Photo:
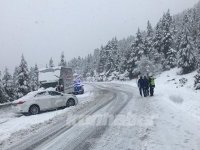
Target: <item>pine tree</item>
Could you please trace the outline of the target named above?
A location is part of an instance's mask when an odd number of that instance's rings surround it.
[[[111,52],[111,56],[113,59],[113,63],[111,67],[111,72],[117,71],[118,73],[119,69],[120,57],[118,45],[118,41],[116,37],[112,39],[111,42],[111,49],[110,49],[112,53]]]
[[[17,77],[16,81],[17,79],[16,83],[17,85],[16,84],[17,88],[16,86],[17,90],[17,96],[18,98],[21,97],[25,95],[31,91],[30,89],[29,82],[30,84],[29,72],[26,60],[25,60],[23,55],[22,55],[20,64],[17,70],[17,75],[16,79]]]
[[[159,53],[163,52],[162,51],[162,32],[161,23],[161,19],[156,26],[155,35],[154,39],[153,40],[153,45],[155,50]]]
[[[153,34],[153,29],[151,25],[150,21],[148,21],[147,26],[147,35],[145,36],[144,43],[145,48],[144,53],[144,55],[150,58],[151,59],[154,59],[152,58],[151,58],[151,54],[153,50],[153,36],[154,32]]]
[[[194,87],[196,90],[200,90],[200,67],[197,72],[197,75],[195,75]]]
[[[9,72],[8,73],[8,68],[5,68],[4,75],[2,79],[3,86],[5,91],[9,98],[9,101],[12,101],[14,98],[14,90],[13,83],[13,79]]]
[[[94,50],[93,59],[93,70],[96,72],[98,72],[98,68],[100,59],[100,48],[99,50],[98,48]]]
[[[29,84],[32,92],[33,91],[34,91],[38,89],[39,87],[39,82],[38,78],[39,72],[37,65],[34,66],[36,67],[31,67],[29,75],[30,77],[30,84]]]
[[[17,90],[18,86],[17,80],[18,81],[17,79],[18,75],[18,69],[19,71],[18,67],[15,67],[15,69],[13,75],[13,83],[14,95],[14,99],[17,99],[18,97],[18,93],[17,95],[18,88]]]
[[[153,37],[153,29],[151,24],[149,20],[148,19],[147,26],[147,37]]]
[[[162,33],[163,31],[162,35],[163,33],[162,37],[163,35],[162,40],[162,45],[163,43],[162,51],[164,55],[165,59],[167,58],[172,45],[172,37],[170,29],[171,29],[172,20],[172,16],[170,14],[169,9],[167,13],[163,15],[162,22]]]
[[[195,70],[196,66],[196,59],[194,54],[195,50],[195,47],[194,42],[191,36],[190,35],[191,28],[190,27],[189,19],[187,15],[184,16],[183,25],[184,25],[182,29],[181,42],[179,46],[178,59],[178,67],[182,69],[181,72],[181,74],[186,74],[191,72]]]
[[[49,61],[49,68],[53,68],[54,67],[54,63],[52,57],[51,57]]]
[[[2,103],[9,102],[9,98],[10,99],[5,91],[5,89],[4,89],[1,77],[1,71],[0,74],[0,103]]]
[[[102,46],[101,45],[100,53],[99,62],[98,69],[97,69],[99,74],[100,74],[105,71],[106,59],[107,59],[106,56],[106,52],[104,47]]]
[[[172,48],[170,49],[169,49],[167,53],[167,57],[164,63],[164,66],[163,64],[165,71],[167,69],[168,70],[175,67],[177,63],[176,60],[177,60],[176,56],[177,58],[177,51]]]
[[[114,58],[112,57],[113,55],[112,56],[113,51],[112,46],[112,41],[108,41],[107,45],[105,47],[105,53],[106,57],[105,68],[106,76],[109,77],[114,70]]]
[[[131,79],[132,79],[137,76],[137,72],[135,75],[134,71],[136,67],[137,58],[136,53],[133,49],[129,51],[125,54],[125,60],[126,58],[125,62],[127,70],[126,68],[127,72],[128,70],[129,75],[128,75],[130,80]]]
[[[178,67],[182,69],[181,72],[181,74],[186,74],[191,72],[195,69],[196,65],[196,60],[193,52],[194,50],[194,49],[191,43],[190,44],[190,39],[187,35],[187,33],[183,33],[182,41],[180,45],[180,47],[178,59]]]
[[[137,61],[140,61],[141,57],[144,56],[145,47],[141,32],[140,33],[140,29],[138,27],[138,32],[137,32],[135,41],[132,46],[132,47],[135,52],[137,59]]]
[[[59,65],[59,66],[66,67],[67,65],[64,54],[64,53],[63,51],[61,55],[61,59]]]

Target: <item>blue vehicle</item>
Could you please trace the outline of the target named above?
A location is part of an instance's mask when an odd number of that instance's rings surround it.
[[[83,85],[84,87],[83,83],[82,85],[80,80],[75,80],[74,83],[74,94],[76,95],[80,94],[84,94],[84,90]]]

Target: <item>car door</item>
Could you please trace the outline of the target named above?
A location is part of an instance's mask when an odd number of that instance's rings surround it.
[[[61,93],[54,91],[48,91],[50,96],[51,96],[52,102],[51,100],[52,104],[52,107],[55,108],[61,107],[65,106],[64,101],[65,98],[62,93]]]
[[[52,102],[51,103],[52,100],[50,98],[49,93],[45,92],[47,91],[43,91],[38,93],[35,95],[35,100],[36,104],[38,104],[40,108],[40,110],[47,110],[52,108],[51,104]]]

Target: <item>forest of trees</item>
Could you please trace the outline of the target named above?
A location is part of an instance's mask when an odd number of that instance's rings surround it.
[[[13,75],[10,74],[7,67],[2,74],[0,71],[0,103],[3,103],[12,101],[21,97],[32,91],[38,90],[39,86],[39,70],[37,65],[34,66],[29,68],[27,62],[24,57],[22,54],[20,64],[15,69]],[[59,61],[58,66],[61,66],[66,67],[67,62],[66,64],[64,53],[62,53],[61,56],[60,63]],[[50,58],[49,63],[50,64],[45,67],[49,68],[54,67],[54,63],[52,58]]]
[[[194,85],[195,89],[200,89],[200,2],[191,9],[186,10],[179,14],[172,16],[169,11],[165,12],[162,17],[158,22],[154,28],[148,20],[147,27],[145,31],[143,31],[138,28],[136,35],[132,35],[126,38],[119,40],[115,37],[110,40],[99,48],[96,48],[93,53],[84,58],[78,57],[66,62],[63,52],[61,55],[61,59],[58,65],[71,67],[74,69],[74,73],[78,74],[87,80],[96,81],[125,80],[132,79],[141,74],[144,75],[151,73],[152,74],[157,74],[163,71],[176,67],[180,68],[182,70],[178,74],[186,74],[196,70],[198,70],[196,75],[194,78]],[[38,68],[36,64],[34,67],[29,68],[23,55],[22,54],[20,65],[15,68],[13,75],[10,74],[7,68],[1,73],[0,71],[0,103],[11,101],[24,95],[31,91],[37,90],[39,86],[38,79]],[[49,63],[46,67],[53,67],[55,66],[52,58],[50,58]]]
[[[200,89],[200,28],[200,2],[194,6],[194,7],[174,16],[171,15],[169,10],[163,14],[162,18],[158,22],[154,28],[148,20],[147,27],[145,31],[143,31],[138,28],[136,35],[132,35],[125,39],[119,40],[115,37],[110,40],[104,45],[99,48],[95,49],[93,54],[89,54],[86,58],[77,57],[68,62],[68,65],[73,68],[86,79],[90,80],[107,81],[117,79],[121,80],[132,79],[140,75],[152,74],[156,74],[169,69],[176,67],[181,68],[179,74],[186,74],[198,69],[198,73],[195,77],[194,85],[196,89]]]

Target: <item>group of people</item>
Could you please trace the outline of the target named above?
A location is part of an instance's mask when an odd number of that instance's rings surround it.
[[[64,86],[61,84],[59,84],[58,86],[57,84],[56,91],[60,92],[64,92]]]
[[[140,76],[140,79],[138,81],[138,86],[140,93],[140,95],[146,97],[150,95],[151,96],[155,95],[154,94],[155,82],[153,76],[148,77],[148,79],[145,75],[144,77]]]

